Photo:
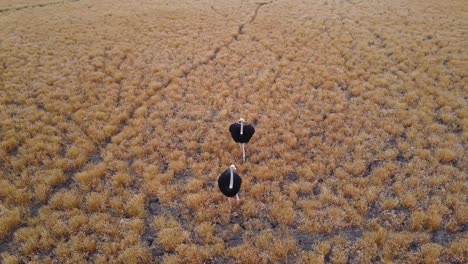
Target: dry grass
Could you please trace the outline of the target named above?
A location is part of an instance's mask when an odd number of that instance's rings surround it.
[[[414,263],[466,263],[468,259],[467,161],[468,119],[467,90],[468,52],[466,46],[468,11],[463,0],[435,1],[276,1],[261,3],[253,1],[87,1],[32,1],[0,0],[0,262],[5,263],[189,263],[279,263],[370,263],[391,262]],[[240,204],[233,207],[233,213],[215,183],[219,173],[234,162],[243,178]],[[231,140],[227,127],[241,116],[256,126],[257,133],[247,147],[248,161],[242,165],[240,148]]]

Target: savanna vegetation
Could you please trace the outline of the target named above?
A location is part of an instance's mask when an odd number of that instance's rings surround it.
[[[468,69],[468,7],[464,0],[317,1],[283,0],[262,2],[221,0],[181,1],[158,0],[126,1],[66,1],[0,0],[0,263],[388,263],[466,263],[468,259],[467,211]],[[218,176],[233,162],[242,178],[241,201],[231,209],[215,184]],[[241,151],[230,137],[228,126],[242,117],[256,127],[256,133],[247,147],[248,161],[241,163]]]

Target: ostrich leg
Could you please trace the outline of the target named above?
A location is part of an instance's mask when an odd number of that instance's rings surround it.
[[[246,155],[245,154],[245,143],[242,143],[242,147],[243,157],[243,162],[245,162]]]

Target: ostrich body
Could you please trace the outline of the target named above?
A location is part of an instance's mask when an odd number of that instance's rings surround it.
[[[232,197],[236,196],[238,202],[239,200],[238,193],[240,189],[242,181],[241,177],[236,173],[235,172],[236,168],[235,165],[232,165],[220,175],[218,179],[218,186],[220,190],[224,195],[228,197],[229,205],[230,203],[230,197]]]
[[[230,125],[229,130],[234,141],[240,144],[241,147],[243,152],[243,160],[245,163],[245,143],[248,143],[254,134],[255,133],[255,129],[252,125],[248,124],[245,124],[245,122],[243,118],[241,118],[238,123],[234,123]]]

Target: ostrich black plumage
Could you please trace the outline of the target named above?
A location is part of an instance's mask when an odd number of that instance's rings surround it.
[[[240,118],[239,122],[231,124],[229,128],[229,130],[234,141],[240,144],[243,154],[243,160],[245,163],[245,143],[248,143],[254,134],[255,133],[255,129],[252,125],[248,124],[245,124],[245,120],[242,118]]]
[[[220,190],[224,195],[228,197],[229,204],[230,206],[230,197],[232,197],[236,196],[237,201],[239,201],[239,198],[238,193],[240,189],[242,182],[242,180],[240,176],[236,173],[235,172],[236,168],[235,165],[232,165],[220,175],[218,179],[218,186]]]

